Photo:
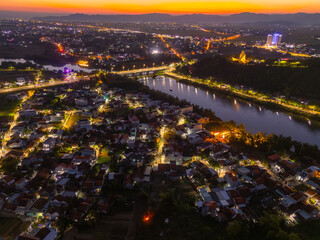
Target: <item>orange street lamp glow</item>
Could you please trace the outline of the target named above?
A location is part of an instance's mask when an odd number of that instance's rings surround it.
[[[143,222],[147,223],[150,222],[152,215],[149,211],[143,216]]]

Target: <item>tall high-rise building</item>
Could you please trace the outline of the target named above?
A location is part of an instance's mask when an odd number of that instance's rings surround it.
[[[272,44],[273,35],[272,34],[268,34],[267,39],[266,45],[269,46],[273,45]]]
[[[279,47],[280,44],[282,39],[282,35],[278,33],[273,33],[275,34],[268,34],[267,39],[266,45],[269,46],[275,47]]]

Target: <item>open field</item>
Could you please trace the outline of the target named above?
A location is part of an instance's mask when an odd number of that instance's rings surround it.
[[[0,98],[0,121],[4,120],[8,121],[7,120],[13,117],[20,103],[20,101],[10,101],[6,100],[5,95],[1,95]]]
[[[133,210],[123,210],[115,214],[111,214],[107,216],[101,216],[95,228],[93,229],[79,229],[76,227],[69,229],[64,235],[63,240],[115,240],[119,239],[123,240],[126,239],[131,240],[135,239],[136,233],[136,226],[141,222],[143,213],[145,209],[145,203],[141,200],[137,200]]]
[[[195,196],[197,193],[193,188],[191,184],[186,181],[177,181],[176,183],[175,181],[173,188],[178,189],[179,191],[182,195],[191,196]]]
[[[24,222],[20,219],[19,218],[7,217],[0,217],[0,237],[4,240],[10,240],[14,239],[20,234],[27,228],[29,224],[28,222]]]
[[[36,72],[34,71],[6,71],[0,70],[0,83],[9,82],[15,82],[17,77],[23,77],[27,79],[28,80],[34,80],[34,77]]]
[[[110,158],[108,154],[108,150],[106,146],[105,148],[102,149],[100,154],[99,155],[98,159],[98,163],[102,164],[104,163],[108,163],[110,160]]]

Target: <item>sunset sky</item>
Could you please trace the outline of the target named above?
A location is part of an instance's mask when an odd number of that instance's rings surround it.
[[[72,0],[14,0],[8,1],[0,1],[0,10],[14,11],[33,12],[68,13],[110,14],[125,13],[130,14],[151,13],[155,12],[160,13],[169,13],[174,14],[193,13],[216,14],[229,14],[243,12],[268,13],[287,13],[306,12],[311,13],[320,12],[320,0],[240,0],[236,1],[216,0],[144,0]]]

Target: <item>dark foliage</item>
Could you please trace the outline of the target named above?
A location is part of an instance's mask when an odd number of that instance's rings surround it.
[[[320,60],[316,59],[310,59],[303,62],[303,67],[294,68],[292,67],[286,67],[268,66],[268,64],[259,64],[247,65],[234,63],[221,56],[214,56],[216,57],[205,58],[190,66],[185,66],[179,69],[180,72],[201,78],[214,77],[219,81],[234,85],[243,85],[249,88],[253,88],[260,91],[267,92],[272,94],[279,93],[285,94],[289,96],[306,97],[311,98],[320,99]]]

